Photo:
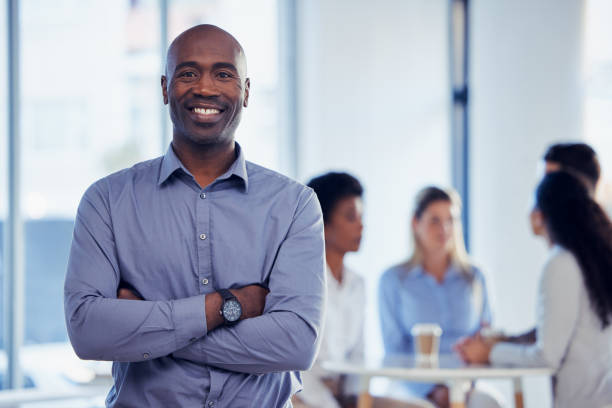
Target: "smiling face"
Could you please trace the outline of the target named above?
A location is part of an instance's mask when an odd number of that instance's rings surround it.
[[[458,216],[457,212],[450,201],[441,200],[437,200],[428,205],[419,218],[413,218],[412,225],[415,235],[423,249],[426,253],[430,253],[442,251],[450,251],[453,244],[455,218]]]
[[[359,250],[363,228],[362,220],[363,204],[360,196],[349,196],[338,201],[335,205],[330,215],[329,221],[324,226],[325,239],[326,247],[331,248],[341,253],[354,252]]]
[[[161,81],[164,103],[169,104],[171,119],[173,123],[173,134],[174,142],[202,145],[227,144],[232,143],[235,131],[240,121],[242,109],[248,105],[250,82],[246,75],[246,63],[243,51],[237,41],[226,32],[216,27],[203,25],[185,31],[171,45],[168,52],[166,73]]]

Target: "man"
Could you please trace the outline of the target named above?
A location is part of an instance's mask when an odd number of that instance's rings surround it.
[[[323,224],[320,206],[312,190],[277,173],[248,162],[234,138],[243,107],[248,105],[250,81],[246,76],[246,60],[241,46],[230,34],[212,25],[199,25],[180,34],[168,49],[166,72],[161,81],[164,104],[169,104],[174,140],[165,155],[111,175],[93,184],[85,193],[78,210],[65,285],[65,309],[68,332],[75,351],[82,359],[113,360],[114,385],[106,400],[107,407],[290,407],[290,396],[300,389],[298,370],[308,370],[315,356],[321,323],[325,284]]]
[[[543,156],[543,175],[554,172],[563,171],[570,173],[583,182],[590,194],[594,197],[601,173],[599,161],[595,150],[585,143],[571,142],[550,145]],[[497,336],[489,341],[478,335],[471,339],[466,339],[457,345],[457,351],[468,361],[476,359],[484,355],[488,355],[493,347],[495,341],[501,341],[520,344],[532,344],[536,342],[536,329],[534,328],[522,334],[511,336]],[[540,217],[536,217],[536,212],[532,211],[530,215],[531,226],[534,234],[538,236],[544,235],[545,227]],[[470,350],[465,346],[470,343]]]
[[[570,172],[581,179],[587,186],[593,195],[595,191],[600,177],[600,165],[595,151],[589,145],[582,143],[560,143],[551,145],[547,150],[543,158],[544,162],[544,172],[548,173],[561,170]]]

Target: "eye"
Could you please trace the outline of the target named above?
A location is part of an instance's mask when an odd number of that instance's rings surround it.
[[[177,76],[184,78],[194,78],[196,75],[196,73],[192,71],[186,71],[179,73],[179,75]]]
[[[229,72],[225,71],[221,71],[219,72],[218,72],[217,76],[222,79],[226,79],[233,78],[233,74]]]

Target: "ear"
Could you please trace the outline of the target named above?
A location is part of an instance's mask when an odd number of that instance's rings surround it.
[[[245,109],[248,105],[248,101],[250,92],[250,78],[247,78],[245,81],[244,96],[243,107],[245,107]]]
[[[418,226],[418,219],[415,217],[413,217],[411,222],[411,226],[413,231],[417,231],[416,230]]]
[[[167,79],[165,75],[162,75],[161,78],[161,85],[163,97],[163,101],[166,106],[168,104],[167,85]]]
[[[534,235],[539,236],[543,236],[545,232],[545,226],[542,212],[538,208],[533,208],[530,214],[530,219],[532,231]]]

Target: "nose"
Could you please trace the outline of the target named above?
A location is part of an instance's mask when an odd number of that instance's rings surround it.
[[[214,80],[210,74],[206,73],[202,75],[194,88],[194,92],[196,95],[207,96],[219,96],[219,90]]]

